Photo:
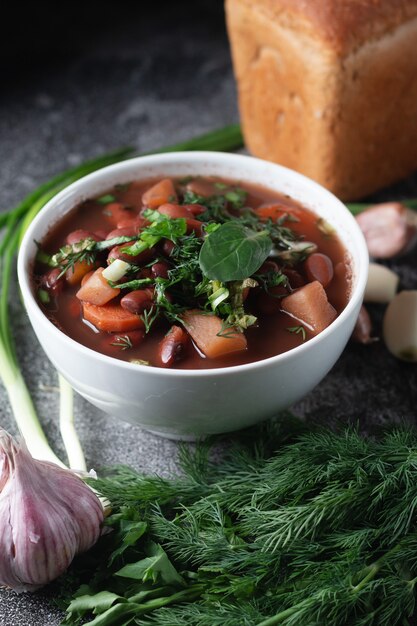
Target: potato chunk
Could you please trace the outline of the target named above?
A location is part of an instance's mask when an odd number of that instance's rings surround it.
[[[227,354],[240,351],[247,349],[247,342],[244,334],[237,331],[232,328],[225,331],[223,336],[218,335],[222,330],[222,322],[220,318],[215,315],[210,315],[202,313],[198,310],[189,310],[182,314],[183,323],[186,329],[200,350],[209,358],[221,357]]]
[[[294,292],[290,295],[282,299],[281,304],[282,310],[303,324],[314,335],[316,335],[326,328],[337,317],[337,313],[333,306],[328,301],[326,292],[320,282],[314,281],[302,287]]]

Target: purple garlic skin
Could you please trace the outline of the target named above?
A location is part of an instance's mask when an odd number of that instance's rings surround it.
[[[0,584],[11,588],[17,592],[33,591],[55,579],[67,569],[76,554],[88,550],[99,538],[104,517],[102,504],[91,489],[76,475],[51,463],[33,459],[23,441],[18,443],[5,431],[0,428]]]
[[[371,257],[379,259],[388,259],[408,252],[416,242],[417,236],[417,220],[416,215],[400,202],[388,202],[370,206],[364,211],[355,217],[365,237],[369,253]]]

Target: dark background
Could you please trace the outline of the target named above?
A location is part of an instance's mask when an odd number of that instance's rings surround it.
[[[3,37],[0,41],[0,69],[2,80],[0,99],[0,209],[12,207],[35,187],[55,174],[90,157],[124,145],[134,145],[139,150],[156,149],[238,121],[236,94],[221,0],[165,1],[151,3],[104,2],[54,3],[52,10],[43,3],[9,6],[9,18],[3,21]],[[381,340],[369,346],[349,345],[334,368],[320,385],[294,408],[309,419],[331,426],[352,421],[365,430],[402,421],[416,421],[417,391],[416,366],[398,361],[388,353]],[[75,406],[76,424],[89,465],[99,470],[102,466],[123,462],[148,472],[170,473],[175,471],[176,444],[109,418],[78,397]],[[64,454],[57,426],[58,398],[55,373],[39,346],[21,307],[16,287],[12,308],[20,361],[48,437],[57,453]],[[0,626],[58,626],[61,614],[45,598],[43,592],[30,596],[19,596],[0,589]],[[402,288],[415,289],[417,285],[417,256],[415,252],[390,263],[400,275]],[[416,177],[411,178],[376,196],[386,200],[417,194]],[[5,393],[0,386],[0,425],[12,432],[16,430]],[[375,335],[379,336],[383,307],[372,307]]]

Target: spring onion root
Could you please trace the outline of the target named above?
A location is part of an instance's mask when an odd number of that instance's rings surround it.
[[[60,399],[60,432],[68,457],[69,468],[81,472],[86,472],[87,470],[84,454],[74,425],[73,408],[73,392],[71,386],[61,374],[58,374],[59,379]]]

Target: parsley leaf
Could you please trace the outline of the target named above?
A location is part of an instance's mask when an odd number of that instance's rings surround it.
[[[199,262],[203,275],[210,279],[224,282],[242,280],[252,275],[262,264],[268,256],[272,248],[272,240],[266,230],[258,231],[253,230],[235,221],[231,221],[223,224],[206,238],[199,255]]]

